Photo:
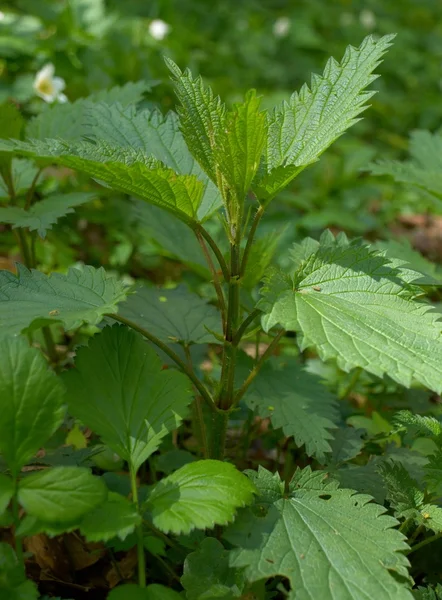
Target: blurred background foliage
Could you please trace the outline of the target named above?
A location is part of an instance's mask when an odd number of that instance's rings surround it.
[[[364,119],[330,149],[317,165],[303,173],[271,208],[263,231],[279,233],[280,247],[308,234],[316,237],[326,227],[375,240],[407,236],[413,245],[438,262],[442,261],[442,227],[439,223],[440,208],[424,194],[398,186],[390,180],[370,176],[363,168],[378,158],[404,158],[407,154],[409,132],[417,128],[437,130],[442,122],[442,4],[437,0],[403,0],[388,3],[383,0],[221,0],[213,5],[204,0],[10,0],[2,3],[0,18],[0,101],[13,100],[28,118],[44,109],[45,102],[36,96],[33,87],[35,75],[46,63],[54,63],[56,75],[65,79],[69,102],[97,91],[131,81],[147,80],[153,86],[142,103],[159,106],[163,111],[174,108],[174,98],[163,54],[199,74],[228,102],[233,102],[252,86],[263,96],[263,105],[269,108],[310,80],[311,72],[321,72],[330,54],[339,60],[348,44],[359,45],[365,35],[397,32],[396,42],[378,71],[383,76],[373,84],[378,91]],[[135,276],[161,268],[161,273],[174,280],[181,275],[172,260],[164,271],[164,258],[174,259],[173,252],[155,235],[154,226],[146,227],[126,200],[100,188],[100,197],[59,222],[38,249],[40,265],[45,270],[63,269],[77,260],[112,267]],[[91,186],[78,175],[67,174],[65,180],[58,174],[58,187]],[[15,240],[6,233],[1,242],[2,253],[10,255]]]

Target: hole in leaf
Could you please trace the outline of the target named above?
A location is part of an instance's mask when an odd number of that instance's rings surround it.
[[[329,494],[323,494],[319,495],[319,498],[325,500],[329,500],[331,497],[331,495]]]

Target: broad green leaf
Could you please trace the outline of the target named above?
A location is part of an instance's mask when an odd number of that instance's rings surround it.
[[[26,580],[26,576],[22,564],[20,564],[12,547],[6,543],[0,543],[0,596],[1,600],[38,600],[40,595],[35,584],[31,580]]]
[[[13,228],[20,227],[25,227],[32,231],[36,230],[41,237],[44,238],[48,229],[51,229],[53,224],[57,222],[59,218],[74,212],[73,208],[89,201],[94,197],[94,194],[88,193],[73,193],[65,194],[54,194],[32,205],[28,211],[18,206],[0,207],[0,223],[7,223],[12,224]]]
[[[130,147],[120,148],[101,141],[96,144],[88,141],[68,142],[50,139],[44,141],[34,140],[23,142],[0,142],[0,151],[8,151],[38,159],[46,164],[55,163],[82,171],[103,184],[115,190],[138,197],[171,212],[187,223],[196,220],[198,210],[202,202],[205,186],[195,175],[178,175],[155,158],[146,156],[142,151]]]
[[[382,241],[377,241],[372,247],[377,250],[384,251],[387,258],[394,258],[403,260],[408,267],[421,274],[414,282],[419,285],[433,285],[440,286],[442,283],[442,275],[440,269],[436,264],[429,261],[416,250],[412,248],[410,243],[406,238],[399,241],[394,240]]]
[[[182,600],[182,596],[175,591],[160,584],[153,584],[149,585],[145,588],[141,588],[136,585],[131,584],[127,585],[123,585],[113,589],[108,596],[108,600]]]
[[[333,432],[334,439],[330,441],[331,451],[330,462],[333,464],[338,464],[350,460],[358,455],[364,446],[364,442],[362,439],[363,429],[356,429],[352,427],[339,428]]]
[[[360,367],[380,377],[385,374],[408,388],[414,379],[436,392],[442,391],[442,326],[437,313],[430,310],[430,306],[415,300],[423,292],[411,282],[420,275],[403,266],[402,261],[393,260],[371,250],[358,240],[351,243],[341,234],[335,239],[327,232],[322,238],[319,249],[288,274],[275,271],[268,277],[266,285],[262,291],[263,299],[258,305],[265,313],[263,324],[266,331],[278,323],[286,329],[299,332],[300,348],[315,348],[322,360],[336,359],[339,367],[348,372],[353,368]]]
[[[3,337],[0,346],[0,451],[13,474],[16,475],[26,463],[47,441],[63,421],[65,410],[63,405],[64,390],[60,380],[49,368],[42,354],[35,348],[30,347],[26,339],[21,338]]]
[[[224,535],[228,542],[237,547],[231,554],[230,563],[232,567],[244,567],[247,580],[252,582],[277,576],[286,576],[291,584],[293,600],[316,600],[320,598],[335,600],[366,600],[370,598],[381,598],[387,600],[412,600],[407,570],[408,562],[402,551],[408,548],[403,535],[393,528],[398,521],[384,514],[386,509],[371,502],[371,497],[346,489],[339,489],[335,481],[329,479],[324,472],[312,472],[308,467],[296,473],[290,484],[289,492],[263,506],[261,513],[256,514],[251,510],[242,511],[233,525],[228,528]],[[254,480],[259,490],[261,478],[266,491],[268,476],[263,478],[264,469],[260,468]]]
[[[158,447],[163,437],[169,432],[177,428],[187,413],[187,408],[192,399],[189,382],[184,375],[173,370],[162,370],[161,361],[142,336],[123,326],[107,327],[90,341],[89,346],[78,349],[75,369],[65,373],[63,378],[67,388],[67,398],[70,412],[94,431],[109,446],[137,470],[141,465]]]
[[[180,103],[179,113],[181,130],[188,148],[212,181],[218,184],[219,180],[218,171],[214,155],[214,151],[225,125],[226,113],[226,108],[219,97],[215,97],[211,89],[204,86],[201,76],[194,79],[189,69],[183,73],[171,59],[165,58],[167,64],[174,78],[176,94]]]
[[[292,436],[298,446],[304,445],[308,456],[314,456],[320,461],[324,461],[326,453],[331,452],[330,440],[334,438],[329,429],[336,429],[340,417],[336,400],[330,392],[322,385],[317,377],[305,371],[296,360],[287,361],[274,361],[265,363],[244,397],[249,408],[258,412],[261,417],[266,418],[270,417],[272,424],[275,429],[281,428],[286,436]]]
[[[98,143],[102,141],[119,148],[137,149],[141,151],[147,156],[152,156],[180,175],[195,175],[204,185],[204,190],[197,216],[199,220],[204,220],[221,205],[221,197],[218,190],[201,168],[189,151],[180,130],[177,116],[171,112],[164,116],[157,110],[152,111],[144,110],[137,112],[134,106],[124,108],[118,104],[109,105],[102,103],[90,107],[87,113],[87,137],[93,139]]]
[[[183,284],[172,290],[165,289],[151,288],[139,284],[135,289],[135,293],[129,296],[127,301],[120,307],[119,314],[137,324],[165,342],[172,342],[197,343],[201,344],[214,342],[215,338],[209,331],[213,331],[222,335],[219,311],[196,294],[192,293]]]
[[[2,515],[6,509],[8,505],[14,494],[14,487],[13,480],[9,477],[0,473],[0,515]]]
[[[48,523],[55,522],[70,522],[87,514],[105,501],[107,494],[107,489],[102,479],[92,475],[89,469],[81,467],[55,467],[34,473],[22,479],[19,484],[18,497],[20,503],[28,514]]]
[[[104,103],[111,105],[117,102],[124,107],[137,104],[142,98],[144,92],[149,90],[150,86],[145,82],[129,82],[123,86],[113,88],[109,90],[102,90],[87,97],[79,99],[73,103],[46,105],[38,116],[31,119],[26,128],[26,138],[43,140],[47,139],[80,140],[89,132],[87,115],[95,105]],[[10,134],[11,139],[18,136]]]
[[[375,92],[363,91],[378,77],[372,74],[381,61],[382,57],[391,44],[394,35],[388,35],[376,40],[371,36],[366,37],[359,48],[348,47],[340,64],[333,58],[329,59],[322,75],[313,75],[310,88],[305,84],[299,93],[295,92],[288,102],[284,102],[273,110],[268,123],[269,131],[264,163],[262,180],[256,185],[256,193],[260,199],[267,201],[271,199],[307,166],[318,160],[319,156],[338,138],[349,128],[358,121],[358,117],[367,107],[367,102]]]
[[[430,587],[420,587],[413,591],[414,596],[415,600],[442,600],[442,585],[436,584],[436,588]]]
[[[411,133],[410,148],[410,152],[411,160],[402,162],[394,161],[382,161],[370,165],[369,168],[374,175],[390,175],[398,182],[412,185],[429,193],[438,200],[442,200],[442,137],[441,133],[432,134],[428,131],[418,130]]]
[[[181,578],[181,583],[186,591],[186,600],[209,600],[213,599],[228,600],[242,597],[242,592],[245,582],[242,570],[230,568],[228,557],[229,553],[217,539],[208,537],[202,542],[197,551],[189,554],[185,560],[183,574]]]
[[[107,275],[103,268],[96,269],[91,266],[80,268],[70,268],[67,274],[54,273],[48,276],[36,270],[29,270],[19,264],[17,276],[8,271],[0,271],[0,327],[3,334],[18,334],[30,326],[37,327],[54,322],[62,322],[67,330],[76,328],[84,323],[97,324],[101,321],[105,313],[115,313],[119,302],[125,299],[127,290],[124,284],[117,280],[115,276]]]
[[[107,541],[114,537],[118,537],[123,540],[134,531],[135,527],[140,524],[141,518],[134,504],[119,494],[110,492],[106,502],[94,510],[88,513],[81,523],[79,528],[83,536],[90,542],[103,541]]]
[[[150,513],[153,524],[162,531],[176,534],[188,533],[194,529],[212,528],[216,525],[225,525],[233,519],[237,509],[252,502],[255,487],[246,476],[241,473],[231,464],[213,460],[204,460],[187,464],[156,484],[152,489],[146,503],[146,508]]]

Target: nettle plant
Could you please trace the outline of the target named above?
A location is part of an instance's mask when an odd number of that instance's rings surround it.
[[[393,37],[366,38],[358,49],[349,47],[341,63],[331,59],[322,74],[271,112],[263,111],[254,91],[230,109],[201,81],[168,60],[179,102],[178,114],[135,109],[140,89],[122,89],[46,110],[28,124],[23,142],[20,120],[12,107],[4,107],[0,163],[7,205],[0,208],[0,218],[16,231],[24,263],[16,274],[0,271],[0,449],[5,465],[0,481],[0,523],[13,528],[16,546],[0,545],[0,590],[10,598],[38,598],[37,588],[24,574],[23,539],[41,532],[53,536],[76,530],[90,542],[101,542],[110,550],[138,548],[138,585],[123,583],[110,592],[109,599],[202,598],[396,599],[440,597],[428,588],[413,591],[408,557],[442,536],[442,509],[438,505],[442,475],[442,427],[437,419],[399,412],[391,429],[364,441],[359,430],[346,426],[338,399],[304,363],[307,352],[348,375],[342,397],[346,399],[359,378],[389,382],[396,389],[414,387],[442,391],[441,321],[424,298],[421,274],[406,263],[359,241],[325,232],[319,241],[309,238],[289,249],[282,268],[271,264],[276,246],[269,238],[256,235],[271,200],[355,123],[374,92],[365,91]],[[214,293],[208,301],[183,285],[166,291],[140,284],[133,289],[103,269],[86,266],[48,275],[35,269],[36,230],[42,237],[56,220],[92,196],[81,192],[36,197],[35,191],[49,163],[82,171],[103,185],[163,209],[196,237]],[[128,477],[108,477],[78,464],[45,463],[34,456],[62,426],[73,419],[90,429],[100,442],[127,465]],[[431,437],[433,453],[419,456],[420,477],[412,475],[405,455],[391,450],[365,465],[357,460],[365,444],[414,438]],[[257,416],[272,423],[271,443],[282,450],[272,472],[262,466],[241,472]],[[76,347],[73,366],[54,346],[53,327],[72,333],[86,326],[100,326],[88,344]],[[179,449],[185,433],[195,441],[193,453]],[[221,236],[211,235],[213,218],[222,222]],[[373,496],[361,492],[365,478],[373,483]],[[209,356],[211,368],[201,368],[202,358]]]

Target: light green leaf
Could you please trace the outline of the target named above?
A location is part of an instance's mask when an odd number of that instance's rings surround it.
[[[108,596],[108,600],[182,600],[182,596],[175,591],[160,584],[153,584],[149,585],[145,588],[141,588],[136,585],[128,584],[130,585],[123,585],[113,589]]]
[[[348,372],[353,368],[360,367],[380,377],[386,374],[399,383],[408,387],[415,380],[438,392],[442,390],[442,325],[436,312],[430,311],[430,306],[415,300],[423,292],[411,282],[420,275],[403,266],[401,261],[392,260],[372,251],[359,240],[349,243],[342,234],[335,239],[328,233],[322,237],[319,249],[302,262],[300,266],[289,274],[274,272],[268,278],[266,287],[262,291],[263,299],[258,305],[265,313],[263,324],[266,331],[278,323],[287,330],[298,331],[301,348],[314,347],[322,360],[336,359],[339,367]]]
[[[101,141],[96,144],[88,141],[68,142],[51,139],[43,141],[33,140],[25,142],[0,142],[0,151],[8,151],[42,160],[46,163],[55,163],[82,171],[107,186],[118,191],[138,197],[171,212],[187,223],[196,220],[198,210],[201,204],[205,188],[204,184],[193,175],[178,175],[155,158],[146,156],[143,151],[129,147],[120,148]]]
[[[134,531],[135,527],[140,524],[141,518],[134,504],[119,494],[110,491],[106,502],[87,514],[80,525],[80,530],[83,536],[90,542],[103,541],[107,541],[114,537],[118,537],[123,540]]]
[[[197,295],[191,292],[183,285],[171,290],[166,289],[150,288],[142,285],[135,288],[135,293],[129,296],[127,301],[120,307],[119,314],[137,324],[165,342],[204,343],[214,342],[216,338],[208,331],[213,331],[222,335],[219,311]]]
[[[81,467],[53,467],[32,474],[19,481],[18,498],[20,503],[28,514],[48,523],[54,522],[59,523],[64,522],[69,523],[87,514],[105,501],[107,496],[107,488],[101,478],[93,476],[88,469]]]
[[[0,515],[2,515],[6,509],[8,505],[14,494],[14,487],[13,480],[9,477],[0,473]]]
[[[241,570],[229,568],[228,552],[216,538],[205,538],[196,552],[189,553],[185,560],[183,574],[181,578],[181,583],[186,591],[186,600],[210,600],[214,599],[229,600],[242,597],[245,580]]]
[[[395,240],[381,241],[377,241],[371,248],[383,251],[388,258],[396,258],[404,261],[407,267],[421,274],[414,282],[419,285],[434,285],[438,286],[442,285],[442,275],[437,265],[429,261],[416,250],[412,248],[410,243],[407,239]]]
[[[49,368],[42,354],[36,348],[30,347],[26,339],[3,337],[0,346],[0,451],[13,474],[17,475],[26,463],[57,429],[63,420],[65,409],[63,405],[64,390],[60,380]]]
[[[281,231],[273,231],[268,234],[260,238],[255,240],[251,248],[247,263],[246,270],[242,279],[242,282],[245,289],[252,290],[262,279],[276,252],[278,244],[281,238]]]
[[[90,341],[89,346],[78,349],[75,369],[65,373],[63,378],[67,387],[67,398],[70,412],[93,430],[115,452],[131,464],[135,470],[157,449],[163,437],[169,432],[177,428],[187,413],[187,408],[192,399],[189,382],[184,375],[173,370],[162,370],[162,365],[157,355],[139,334],[123,326],[107,327]]]
[[[293,436],[297,446],[305,445],[306,451],[309,456],[314,456],[320,461],[324,461],[326,453],[331,451],[329,440],[333,439],[333,434],[328,430],[336,429],[339,416],[337,402],[331,393],[322,385],[317,377],[305,371],[297,361],[278,361],[274,360],[265,364],[245,395],[245,401],[252,410],[256,409],[261,417],[266,418],[270,417],[272,424],[275,429],[281,428],[286,436]]]
[[[442,585],[437,584],[435,588],[431,587],[420,587],[416,590],[413,591],[414,596],[415,600],[442,600]]]
[[[434,417],[414,414],[406,410],[400,410],[394,416],[394,421],[395,425],[404,427],[411,430],[414,435],[419,435],[433,437],[438,445],[442,444],[442,423]]]
[[[311,472],[310,467],[296,473],[290,485],[289,493],[278,498],[257,516],[250,510],[243,511],[223,535],[229,542],[238,548],[231,553],[230,565],[234,567],[244,567],[247,580],[251,582],[282,575],[289,579],[293,591],[290,597],[297,600],[317,600],[321,598],[333,600],[365,600],[378,597],[384,600],[412,600],[407,570],[408,562],[402,551],[408,548],[403,535],[393,528],[398,521],[384,514],[385,509],[371,502],[370,496],[358,494],[351,490],[338,488],[336,482],[330,480],[324,472]],[[264,469],[260,468],[258,478],[253,478],[258,486]]]
[[[170,112],[165,117],[158,111],[141,110],[138,114],[134,106],[124,108],[118,104],[109,105],[102,103],[90,107],[87,113],[87,136],[93,139],[98,143],[102,141],[116,147],[141,150],[146,156],[152,156],[180,175],[195,175],[204,185],[204,190],[197,216],[199,220],[204,220],[221,205],[221,197],[218,190],[201,168],[190,153],[180,130],[178,118],[174,113]]]
[[[117,280],[115,276],[107,275],[103,268],[97,269],[87,265],[82,268],[70,268],[67,274],[54,273],[48,276],[36,270],[29,270],[19,264],[17,276],[8,271],[0,271],[0,328],[3,334],[18,334],[30,326],[39,327],[52,322],[62,322],[67,330],[76,328],[84,323],[97,324],[101,321],[105,313],[115,313],[119,302],[125,299],[127,290],[124,284]]]
[[[442,197],[442,137],[441,133],[432,134],[428,131],[418,130],[411,133],[410,146],[410,152],[411,160],[402,162],[394,161],[380,161],[379,163],[371,164],[369,168],[374,175],[390,175],[398,182],[412,185],[429,193],[440,201]]]
[[[179,111],[181,129],[188,148],[212,181],[217,184],[219,179],[214,154],[214,149],[220,138],[225,123],[226,109],[219,97],[215,97],[211,89],[205,87],[200,77],[194,78],[189,70],[182,72],[170,58],[164,58],[174,78],[176,94],[181,105]]]
[[[0,207],[0,223],[7,223],[12,224],[13,228],[20,227],[25,227],[32,231],[37,230],[39,235],[44,238],[48,229],[51,229],[53,224],[57,222],[59,218],[74,212],[73,208],[89,201],[94,197],[94,194],[88,193],[74,193],[65,194],[54,194],[32,205],[28,211],[18,206],[4,207]]]
[[[317,160],[326,149],[349,128],[357,122],[359,114],[367,108],[367,102],[375,92],[363,91],[378,77],[372,73],[379,64],[383,55],[390,46],[394,35],[388,35],[376,40],[371,36],[366,37],[359,48],[348,47],[340,64],[333,57],[328,61],[322,76],[313,75],[310,88],[305,84],[299,93],[295,91],[290,100],[275,108],[269,119],[269,130],[262,179],[256,186],[256,193],[260,199],[268,201],[282,189],[303,169]]]
[[[154,525],[162,531],[176,534],[187,533],[196,528],[200,529],[211,528],[215,525],[225,525],[233,519],[237,508],[247,505],[252,501],[255,487],[246,476],[241,473],[231,464],[213,460],[205,460],[190,463],[179,469],[155,485],[152,489],[146,503],[146,508],[150,514]]]

